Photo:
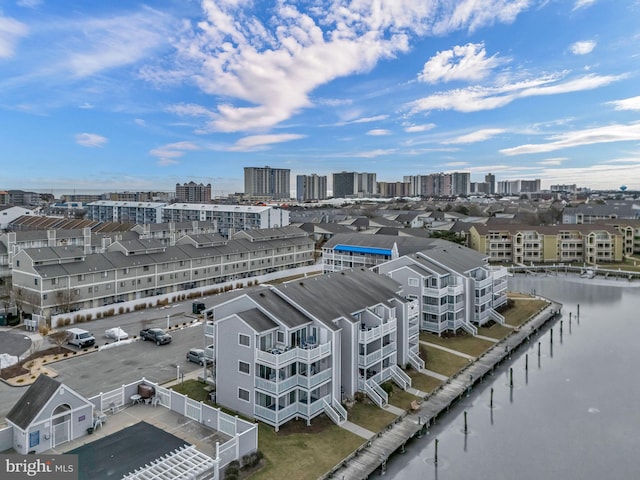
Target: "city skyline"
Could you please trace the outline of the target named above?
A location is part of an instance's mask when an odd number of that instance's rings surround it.
[[[243,190],[243,167],[290,168],[293,195],[296,175],[331,175],[340,171],[376,172],[378,181],[399,182],[403,176],[445,172],[470,172],[472,182],[480,182],[491,172],[500,180],[541,179],[543,189],[553,184],[575,184],[596,189],[640,188],[636,173],[640,167],[640,97],[637,89],[640,39],[638,1],[588,0],[562,1],[539,0],[434,1],[324,2],[266,2],[153,0],[143,3],[110,4],[72,1],[16,0],[0,6],[0,139],[4,167],[0,187],[44,191],[173,190],[176,183],[211,183],[214,196]]]

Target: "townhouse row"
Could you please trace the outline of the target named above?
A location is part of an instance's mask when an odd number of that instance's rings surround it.
[[[167,245],[157,239],[106,240],[100,253],[87,253],[82,246],[60,246],[22,249],[12,257],[12,280],[17,299],[36,313],[46,316],[78,309],[90,308],[219,284],[288,269],[314,264],[314,243],[305,232],[295,227],[276,229],[255,230],[239,232],[228,240],[218,235],[206,234],[186,235],[177,240],[175,245]]]
[[[504,323],[504,318],[496,310],[506,303],[507,273],[506,268],[489,266],[486,256],[450,242],[440,241],[429,249],[378,264],[373,268],[353,268],[274,286],[261,287],[210,308],[205,329],[206,354],[213,360],[216,386],[216,401],[222,405],[278,428],[295,417],[309,421],[324,412],[339,425],[348,419],[342,403],[359,392],[366,395],[379,406],[384,406],[389,400],[382,383],[391,381],[403,389],[411,387],[411,379],[403,369],[410,367],[419,370],[426,367],[418,346],[420,330],[439,334],[462,330],[476,335],[478,327],[491,321]]]

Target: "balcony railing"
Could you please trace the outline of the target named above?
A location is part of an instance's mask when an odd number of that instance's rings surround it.
[[[376,362],[382,360],[382,350],[380,349],[376,351],[366,355],[358,355],[358,362],[359,366],[363,367],[367,367]]]
[[[375,327],[368,329],[361,329],[359,333],[359,343],[368,343],[396,330],[397,328],[397,320],[394,318],[390,318],[387,322]]]
[[[382,347],[382,357],[384,358],[391,354],[396,352],[397,351],[397,347],[396,342],[390,342],[390,343]]]
[[[261,363],[278,368],[286,365],[294,361],[300,361],[310,363],[326,357],[331,354],[331,343],[329,342],[316,346],[304,348],[296,347],[290,350],[273,349],[269,352],[261,350],[256,350],[256,360]]]

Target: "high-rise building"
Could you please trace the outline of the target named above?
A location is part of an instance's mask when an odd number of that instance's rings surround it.
[[[537,179],[533,180],[521,180],[521,193],[530,193],[539,192],[541,189],[541,181],[540,179]]]
[[[268,199],[281,200],[291,198],[290,185],[290,169],[282,169],[266,167],[244,167],[244,184],[245,182],[244,192],[245,196],[254,199]]]
[[[485,193],[494,194],[496,193],[496,179],[494,174],[488,173],[485,177],[485,183],[489,184],[489,191]]]
[[[451,195],[456,196],[467,196],[470,192],[470,172],[454,172],[449,175],[451,175]]]
[[[211,200],[211,184],[204,185],[203,183],[197,184],[192,181],[183,185],[176,184],[176,192],[175,196],[177,202],[188,203],[209,203]]]
[[[344,172],[333,173],[333,195],[335,198],[358,197],[369,197],[377,194],[376,173],[371,173]]]
[[[300,201],[323,200],[327,198],[327,177],[318,175],[314,173],[310,175],[297,175],[296,180],[296,199]]]

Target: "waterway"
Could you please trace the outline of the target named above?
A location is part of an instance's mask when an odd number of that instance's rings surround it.
[[[638,478],[640,474],[640,323],[640,284],[623,281],[588,279],[561,275],[556,277],[518,276],[510,278],[510,290],[538,294],[563,303],[563,315],[517,351],[466,398],[439,419],[422,438],[414,438],[407,444],[406,453],[392,456],[383,475],[390,480],[425,479],[450,480],[466,478],[501,480],[529,480],[551,479],[610,480]],[[510,369],[513,369],[513,387],[510,386]],[[467,428],[465,433],[464,415],[467,412]],[[493,388],[493,407],[489,406]]]

